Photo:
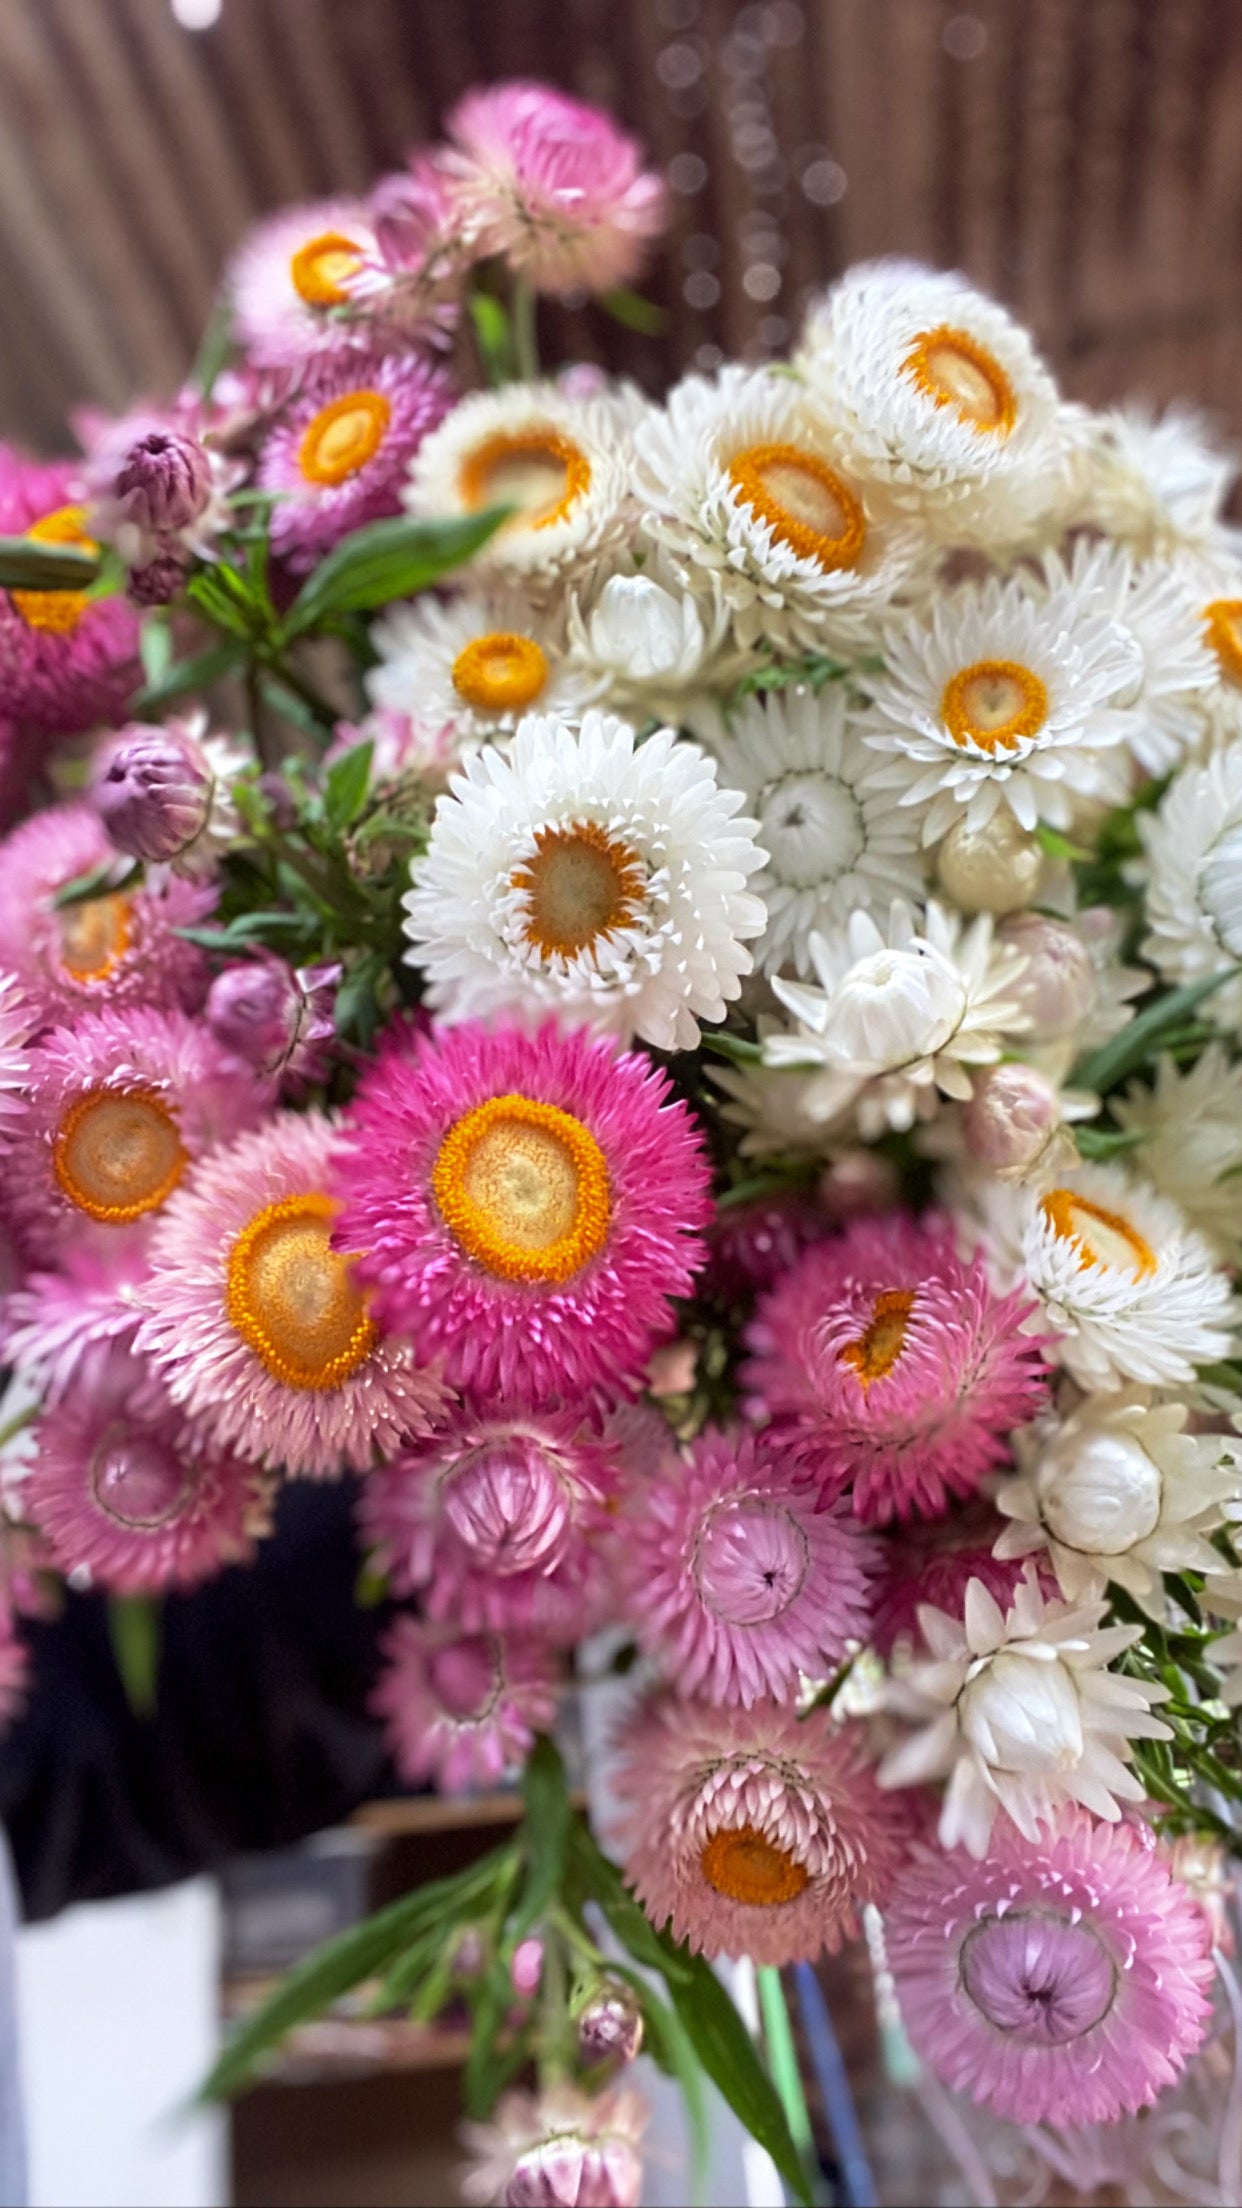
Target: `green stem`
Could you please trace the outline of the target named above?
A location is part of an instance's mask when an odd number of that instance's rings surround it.
[[[790,2132],[801,2156],[814,2165],[813,2135],[799,2068],[794,2040],[779,1970],[771,1966],[761,1966],[756,1969],[758,1993],[771,2074],[784,2109]]]
[[[272,675],[295,695],[328,733],[342,717],[341,713],[308,682],[292,668],[286,656],[277,651],[259,653],[262,663]]]
[[[515,281],[512,300],[512,328],[515,363],[519,379],[525,381],[538,381],[540,370],[537,331],[537,310],[535,293],[529,284],[520,278]]]
[[[42,1404],[34,1403],[12,1417],[0,1427],[0,1449],[4,1448],[14,1438],[33,1424],[41,1414]]]

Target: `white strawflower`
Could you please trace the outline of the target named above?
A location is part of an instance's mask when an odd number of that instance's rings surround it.
[[[604,555],[617,551],[632,528],[629,433],[634,411],[623,395],[575,398],[553,384],[531,383],[467,395],[423,441],[413,461],[404,500],[411,514],[424,519],[455,518],[505,504],[516,509],[475,557],[474,572],[522,585],[530,594],[545,598],[562,582],[584,578]]]
[[[510,732],[528,710],[555,711],[564,716],[586,705],[587,688],[569,674],[556,626],[516,592],[464,592],[444,601],[427,592],[411,603],[390,605],[371,630],[371,641],[380,658],[364,681],[373,706],[408,716],[422,727],[453,727],[460,742],[485,740]]]
[[[1186,984],[1222,970],[1242,968],[1242,741],[1227,746],[1201,765],[1187,766],[1175,777],[1156,812],[1138,815],[1147,860],[1146,909],[1149,931],[1141,950],[1166,982]],[[1233,1034],[1242,1022],[1242,975],[1205,998],[1201,1015]]]
[[[1216,444],[1206,418],[1195,409],[1176,403],[1159,416],[1138,401],[1089,418],[1079,464],[1075,519],[1129,545],[1142,556],[1168,557],[1182,550],[1213,551],[1224,541],[1222,516],[1238,471],[1234,454]]]
[[[895,761],[883,770],[887,785],[900,789],[903,804],[921,810],[923,842],[937,842],[963,817],[970,828],[982,828],[1003,805],[1028,832],[1042,819],[1066,829],[1083,803],[1126,794],[1126,769],[1110,768],[1105,753],[1125,740],[1131,724],[1116,702],[1136,687],[1141,670],[1139,650],[1112,613],[1105,575],[1084,564],[1074,577],[1050,557],[1041,576],[965,585],[934,599],[922,620],[893,616],[878,647],[883,671],[860,678],[873,704],[869,743]]]
[[[823,1158],[828,1154],[829,1138],[849,1116],[847,1105],[835,1120],[827,1120],[807,1110],[807,1100],[820,1076],[817,1071],[778,1070],[760,1063],[735,1064],[728,1062],[708,1066],[709,1078],[728,1100],[719,1105],[722,1119],[745,1130],[739,1148],[742,1155],[757,1158]],[[778,1029],[771,1018],[763,1015],[757,1024],[761,1043]]]
[[[893,514],[892,501],[859,485],[847,450],[804,388],[787,376],[730,366],[714,382],[691,376],[672,389],[662,410],[651,409],[635,433],[635,485],[647,534],[660,545],[681,586],[697,595],[715,586],[729,607],[735,639],[746,650],[762,641],[778,652],[852,652],[870,648],[877,622],[925,555],[915,531]]]
[[[1136,559],[1127,548],[1082,538],[1073,545],[1065,567],[1053,562],[1052,573],[1067,574],[1072,591],[1091,592],[1099,612],[1114,620],[1131,640],[1137,654],[1133,682],[1120,691],[1115,702],[1126,709],[1128,750],[1151,774],[1163,774],[1179,765],[1202,741],[1205,719],[1220,684],[1220,671],[1207,637],[1207,606],[1227,588],[1218,568],[1209,575],[1201,563],[1188,557]]]
[[[1058,1358],[1083,1389],[1112,1389],[1128,1381],[1168,1387],[1193,1380],[1196,1365],[1218,1361],[1229,1354],[1235,1311],[1229,1282],[1203,1238],[1189,1226],[1176,1206],[1114,1165],[1082,1165],[1060,1184],[1043,1190],[984,1184],[976,1193],[998,1274],[1008,1288],[1025,1281],[1039,1300],[1046,1322],[1058,1334]]]
[[[963,1101],[973,1093],[969,1067],[997,1063],[1007,1038],[1026,1025],[1011,996],[1023,963],[1021,956],[998,945],[987,914],[966,925],[931,902],[921,914],[895,900],[883,929],[869,914],[856,913],[845,928],[809,939],[817,985],[775,976],[772,990],[798,1023],[796,1032],[772,1034],[763,1044],[765,1062],[771,1066],[820,1069],[804,1098],[804,1110],[828,1123],[853,1108],[863,1137],[873,1140],[888,1128],[905,1129],[936,1111],[940,1092]]]
[[[766,908],[745,886],[764,861],[738,793],[718,787],[715,763],[696,746],[664,728],[640,745],[628,723],[591,708],[576,731],[552,716],[527,716],[507,747],[488,746],[467,758],[437,807],[427,851],[414,867],[414,886],[404,899],[410,962],[424,969],[429,1005],[451,1021],[503,1013],[551,1014],[665,1049],[694,1048],[702,1020],[721,1021],[753,962],[744,944],[762,932]]]
[[[725,785],[741,790],[757,822],[769,863],[754,885],[767,904],[768,925],[757,955],[770,972],[789,962],[804,976],[811,971],[809,936],[847,923],[854,910],[886,913],[894,896],[920,899],[924,887],[916,821],[882,785],[880,772],[860,733],[859,718],[839,683],[828,683],[817,694],[800,687],[745,701],[713,744]]]
[[[1072,1602],[1100,1595],[1113,1580],[1141,1601],[1159,1588],[1162,1571],[1212,1571],[1220,1560],[1205,1535],[1229,1514],[1221,1508],[1242,1495],[1242,1447],[1236,1440],[1187,1434],[1188,1409],[1184,1403],[1155,1403],[1145,1390],[1090,1397],[1065,1420],[1045,1419],[1013,1436],[1019,1474],[1000,1483],[996,1506],[1011,1522],[996,1541],[994,1553],[1004,1559],[1048,1550],[1062,1594]]]
[[[685,722],[688,707],[708,682],[718,685],[743,671],[746,661],[735,652],[725,656],[729,615],[717,582],[693,596],[657,560],[648,572],[610,575],[588,607],[572,599],[569,610],[569,666],[590,697],[640,721],[651,718]]]
[[[859,473],[881,483],[947,540],[1005,546],[1024,541],[1053,516],[1068,496],[1076,431],[1027,333],[999,306],[955,275],[896,260],[857,264],[810,311],[795,362],[842,435]]]
[[[889,1685],[888,1706],[921,1728],[890,1751],[879,1768],[880,1783],[901,1787],[948,1779],[938,1832],[943,1847],[963,1846],[976,1858],[984,1857],[998,1810],[1003,1810],[1033,1845],[1062,1809],[1075,1801],[1106,1822],[1119,1822],[1121,1802],[1141,1802],[1146,1789],[1130,1766],[1133,1739],[1171,1739],[1170,1728],[1151,1713],[1169,1690],[1109,1670],[1108,1666],[1142,1636],[1139,1626],[1101,1626],[1107,1606],[1102,1600],[1077,1607],[1045,1599],[1033,1578],[1018,1584],[1009,1611],[1003,1612],[980,1579],[967,1583],[963,1620],[921,1605],[918,1620],[930,1654]]]
[[[1210,1645],[1210,1662],[1222,1675],[1221,1699],[1234,1708],[1242,1705],[1242,1622],[1242,1572],[1222,1570],[1218,1557],[1216,1570],[1208,1576],[1202,1594],[1203,1604],[1212,1614],[1233,1624],[1235,1629]]]
[[[1159,1059],[1151,1088],[1132,1083],[1123,1099],[1111,1099],[1112,1113],[1123,1129],[1142,1138],[1131,1155],[1131,1163],[1174,1203],[1228,1264],[1242,1266],[1242,1064],[1231,1063],[1221,1045],[1212,1044],[1185,1070],[1165,1055]]]

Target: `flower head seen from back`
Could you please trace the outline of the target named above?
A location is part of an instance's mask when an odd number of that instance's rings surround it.
[[[646,2103],[626,2086],[591,2094],[559,2078],[536,2094],[520,2089],[504,2093],[487,2124],[467,2124],[462,2130],[473,2159],[459,2180],[464,2198],[477,2204],[504,2203],[510,2208],[638,2208],[643,2188],[643,2169],[639,2149],[647,2119]]]
[[[370,1706],[385,1722],[386,1734],[399,1774],[408,1786],[430,1781],[448,1795],[492,1787],[524,1762],[537,1733],[552,1727],[559,1699],[560,1678],[557,1657],[538,1639],[520,1634],[456,1633],[451,1626],[435,1628],[407,1614],[397,1618],[384,1639],[384,1667]]]
[[[257,474],[259,488],[282,494],[273,507],[270,532],[273,552],[295,572],[305,572],[342,539],[369,522],[398,515],[407,469],[424,436],[441,420],[451,403],[451,387],[444,372],[415,354],[373,354],[351,348],[316,363],[281,414],[261,453]]]
[[[537,1033],[469,1025],[415,1041],[398,1030],[364,1075],[345,1125],[335,1176],[342,1205],[338,1231],[346,1246],[360,1250],[359,1270],[381,1319],[410,1337],[426,1359],[444,1357],[449,1383],[470,1389],[481,1403],[499,1393],[506,1407],[580,1397],[597,1384],[613,1393],[632,1385],[651,1348],[673,1328],[668,1297],[686,1293],[702,1254],[699,1236],[708,1216],[708,1170],[684,1104],[670,1102],[667,1080],[638,1054],[618,1055],[608,1041],[546,1027]]]

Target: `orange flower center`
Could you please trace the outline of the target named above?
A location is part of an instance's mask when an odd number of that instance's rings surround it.
[[[99,1088],[81,1095],[68,1109],[53,1140],[52,1161],[56,1181],[67,1200],[94,1220],[123,1225],[160,1207],[180,1181],[188,1160],[173,1113],[155,1090],[142,1085],[127,1089]]]
[[[86,611],[89,602],[85,592],[74,590],[43,591],[34,589],[10,591],[11,602],[27,625],[38,630],[67,635],[73,632]],[[84,531],[85,507],[68,505],[53,511],[30,526],[25,532],[26,537],[37,543],[68,546],[93,554],[99,552],[99,544]]]
[[[916,1299],[916,1290],[899,1289],[878,1293],[873,1300],[871,1319],[864,1333],[855,1340],[844,1345],[839,1352],[839,1361],[849,1365],[856,1373],[865,1393],[874,1382],[886,1377],[898,1361],[905,1343],[910,1316]]]
[[[325,1391],[336,1388],[369,1358],[379,1337],[355,1278],[352,1259],[331,1247],[331,1224],[339,1206],[327,1195],[312,1193],[285,1199],[262,1209],[235,1238],[227,1264],[226,1309],[230,1322],[275,1378],[294,1389]]]
[[[1242,600],[1220,600],[1210,603],[1204,610],[1206,640],[1215,653],[1223,675],[1234,683],[1242,686]]]
[[[466,703],[483,712],[522,711],[541,695],[549,675],[546,655],[535,639],[512,632],[491,632],[471,640],[455,658],[452,670],[452,686]]]
[[[988,754],[1015,749],[1022,739],[1036,735],[1047,721],[1048,695],[1044,682],[1030,669],[1020,663],[1005,661],[980,661],[957,672],[946,685],[941,698],[941,717],[959,747],[971,743]]]
[[[719,1894],[743,1906],[765,1908],[781,1906],[798,1898],[809,1883],[809,1872],[791,1853],[777,1846],[750,1824],[715,1832],[705,1843],[700,1854],[700,1867],[708,1884]]]
[[[513,871],[510,884],[527,896],[525,935],[545,957],[557,952],[571,957],[589,948],[633,918],[644,888],[644,870],[636,853],[593,823],[584,821],[562,829],[545,828],[535,832],[536,854]]]
[[[572,440],[551,427],[534,427],[517,433],[496,432],[463,458],[459,474],[459,491],[466,509],[474,511],[497,503],[515,508],[505,527],[543,529],[566,519],[592,482],[590,460]]]
[[[442,1140],[432,1173],[432,1192],[445,1223],[463,1250],[490,1273],[506,1279],[539,1284],[568,1281],[605,1244],[612,1212],[606,1159],[588,1128],[561,1109],[512,1093],[483,1102],[454,1123]]]
[[[330,308],[348,304],[350,294],[345,286],[361,267],[363,256],[358,246],[344,234],[326,231],[310,239],[293,254],[290,263],[290,275],[295,289],[303,301],[315,307]]]
[[[902,371],[939,408],[949,408],[965,425],[980,432],[1007,436],[1015,424],[1017,409],[1013,386],[998,360],[965,331],[944,324],[921,334],[901,365]]]
[[[1073,1190],[1062,1187],[1053,1190],[1042,1199],[1041,1210],[1058,1237],[1076,1244],[1080,1263],[1125,1271],[1139,1279],[1155,1272],[1158,1259],[1148,1243],[1124,1217],[1098,1205]]]
[[[115,892],[63,907],[58,914],[60,937],[60,963],[73,980],[87,984],[107,979],[129,947],[131,928],[131,900],[123,893]]]
[[[304,478],[318,486],[333,487],[354,475],[377,453],[392,417],[389,399],[381,392],[365,388],[343,394],[320,409],[304,430],[299,449],[299,465]]]
[[[861,501],[842,479],[817,456],[791,445],[775,443],[748,448],[732,457],[727,473],[740,498],[770,529],[777,540],[827,572],[853,568],[859,563],[866,535],[866,521]]]

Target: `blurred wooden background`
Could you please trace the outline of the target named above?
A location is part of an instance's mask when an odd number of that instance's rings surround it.
[[[1197,397],[1242,431],[1242,0],[877,0],[253,0],[0,0],[0,432],[46,445],[62,442],[69,405],[172,389],[190,361],[224,255],[256,214],[289,199],[360,187],[423,136],[468,83],[513,74],[541,75],[618,109],[674,178],[675,227],[645,289],[669,309],[669,335],[657,345],[583,315],[555,337],[654,383],[666,366],[783,349],[808,291],[858,256],[895,251],[963,267],[1029,318],[1072,391],[1095,399],[1129,390]]]

